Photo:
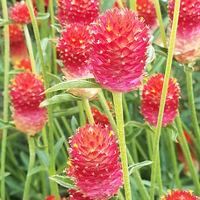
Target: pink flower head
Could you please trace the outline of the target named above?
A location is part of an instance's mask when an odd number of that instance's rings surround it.
[[[160,103],[162,91],[164,79],[164,75],[162,74],[158,74],[154,76],[152,76],[148,79],[146,84],[144,85],[141,96],[141,100],[142,106],[140,106],[141,113],[146,117],[143,118],[153,126],[156,126],[158,118]],[[175,79],[171,78],[169,80],[166,100],[163,117],[162,123],[162,127],[172,123],[172,122],[176,116],[179,103],[179,99],[180,89],[178,84]]]
[[[15,3],[14,7],[11,7],[9,13],[10,18],[11,20],[20,24],[27,24],[31,22],[31,18],[29,12],[27,4],[25,1],[22,1]],[[38,13],[35,10],[34,13],[36,17]]]
[[[94,200],[88,197],[84,197],[83,194],[76,190],[69,189],[68,191],[70,195],[71,196],[66,199],[71,200]]]
[[[65,27],[67,28],[62,32],[62,37],[58,39],[60,43],[57,48],[59,52],[59,55],[63,63],[67,70],[67,73],[73,75],[71,76],[81,77],[88,73],[89,69],[89,66],[88,61],[93,51],[92,45],[93,39],[89,32],[89,26],[87,26],[80,24],[71,24]]]
[[[16,62],[16,65],[13,66],[14,69],[22,69],[28,72],[32,72],[31,63],[30,59],[29,58],[21,60],[20,64],[19,62]]]
[[[88,25],[92,22],[96,20],[98,16],[100,11],[99,6],[99,0],[58,0],[58,4],[57,18],[59,22],[62,26],[65,26],[72,23],[79,23],[83,24]]]
[[[96,125],[86,124],[84,127],[77,130],[77,134],[71,137],[69,142],[71,147],[69,151],[71,155],[69,163],[69,168],[67,172],[70,176],[74,178],[76,186],[84,196],[93,199],[99,199],[103,200],[108,199],[113,195],[117,193],[120,186],[122,186],[122,177],[121,164],[122,163],[118,162],[119,156],[119,151],[117,146],[116,137],[113,132],[106,128],[102,128],[101,125]]]
[[[178,191],[179,190],[174,190],[173,192],[170,190],[168,190],[168,194],[169,193],[167,197],[161,197],[161,200],[198,200],[198,197],[193,195],[191,191],[184,190]]]
[[[200,30],[200,15],[199,17],[200,9],[200,1],[198,0],[182,0],[181,2],[180,9],[177,32],[176,37],[175,50],[174,55],[178,62],[184,64],[184,63],[188,63],[196,61],[200,55],[200,36],[199,38]],[[169,12],[168,10],[170,20],[171,20],[169,31],[170,33],[171,31],[173,16],[174,12],[175,0],[170,0],[169,3]]]
[[[45,200],[56,200],[55,196],[51,195],[47,197],[46,196]],[[60,196],[60,200],[63,200],[61,198]]]
[[[94,52],[92,64],[93,68],[93,73],[96,80],[98,82],[105,88],[111,91],[116,92],[128,92],[133,90],[142,83],[140,81],[144,76],[144,68],[146,64],[147,54],[147,50],[149,46],[149,42],[148,29],[144,22],[142,18],[138,18],[138,16],[133,12],[131,10],[114,8],[113,11],[107,10],[106,13],[100,16],[95,25],[94,24],[91,31],[95,38],[94,47]]]

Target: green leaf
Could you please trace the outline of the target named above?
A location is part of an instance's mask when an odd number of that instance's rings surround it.
[[[60,83],[46,90],[44,93],[49,93],[61,90],[66,90],[72,88],[101,88],[101,85],[100,84],[95,82],[93,78],[89,79],[78,79],[65,82]]]
[[[60,77],[56,76],[56,75],[49,72],[47,72],[48,77],[52,79],[57,83],[60,83],[62,81]]]
[[[153,163],[152,161],[142,161],[144,162],[136,163],[128,167],[129,171],[129,175],[130,175],[137,170],[144,166],[145,166],[149,165]]]
[[[74,96],[68,93],[64,94],[62,94],[56,95],[49,99],[47,99],[42,102],[41,102],[39,107],[43,107],[54,104],[66,102],[71,101],[77,100],[81,100],[81,98]]]
[[[39,20],[45,20],[49,18],[50,17],[50,13],[39,13],[36,19]]]
[[[59,39],[51,38],[50,37],[49,42],[50,42],[54,44],[60,44],[58,40]]]
[[[66,116],[70,116],[78,113],[79,112],[79,108],[77,107],[73,107],[68,109],[63,109],[59,111],[55,111],[53,114],[53,117],[57,118],[58,117]]]
[[[137,128],[136,128],[132,131],[133,132],[125,136],[125,139],[127,144],[131,143],[133,139],[137,137],[139,135],[140,135],[143,130],[144,129],[139,127]]]
[[[33,168],[29,171],[29,172],[27,176],[32,176],[32,175],[37,173],[41,171],[48,171],[48,168],[44,166],[37,166]]]
[[[55,24],[50,26],[55,29],[57,32],[61,33],[62,31],[62,26],[58,24]]]
[[[74,183],[69,176],[54,175],[51,177],[50,178],[50,179],[55,181],[56,182],[60,185],[64,187],[69,189],[73,189],[76,190],[75,184]]]
[[[1,18],[0,19],[0,27],[11,24],[16,24],[14,21],[10,20],[5,20]]]
[[[75,134],[76,132],[77,128],[78,130],[79,125],[76,118],[73,116],[72,115],[71,124],[72,130]]]
[[[174,142],[178,143],[177,137],[178,135],[178,131],[176,127],[175,123],[173,123],[171,124],[166,126],[165,128],[169,131],[171,132],[171,137]]]
[[[135,121],[130,121],[124,125],[126,126],[124,127],[128,126],[139,127],[150,131],[154,132],[152,127],[147,124],[143,124]]]
[[[45,168],[49,168],[49,159],[46,154],[44,150],[42,150],[37,147],[36,152],[39,158],[42,163],[42,164]]]
[[[3,122],[1,119],[0,122],[0,129],[10,128],[14,128],[15,126],[15,125],[9,122]]]
[[[9,73],[9,75],[18,74],[24,72],[24,70],[22,69],[18,69],[14,70],[11,70]]]
[[[54,158],[55,160],[57,156],[65,140],[65,137],[61,137],[58,141],[54,146]]]
[[[4,173],[4,177],[6,177],[10,175],[12,173],[6,172]],[[0,174],[0,179],[1,181],[2,177]]]

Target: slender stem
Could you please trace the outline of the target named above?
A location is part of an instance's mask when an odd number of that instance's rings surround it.
[[[36,19],[34,15],[34,11],[33,9],[31,0],[26,0],[30,14],[32,22],[34,33],[37,45],[39,56],[42,68],[42,73],[43,73],[45,89],[47,89],[49,85],[49,81],[46,73],[46,69],[43,55],[41,46],[40,39],[39,31],[37,25]],[[54,175],[56,171],[55,170],[54,149],[53,151],[54,143],[53,125],[52,106],[50,105],[48,106],[47,107],[48,112],[49,128],[49,140],[50,158],[50,167],[49,174],[50,176]],[[59,194],[58,187],[57,183],[52,180],[50,180],[51,193],[56,197],[56,200],[59,200]],[[47,94],[47,98],[50,98],[50,96],[51,95]]]
[[[179,114],[176,118],[177,127],[179,132],[178,137],[179,142],[181,146],[181,148],[184,154],[188,167],[196,189],[196,193],[197,193],[199,197],[200,195],[200,185],[197,173],[196,173],[192,158],[190,152],[187,142],[187,141],[184,135],[181,122],[181,120]]]
[[[79,108],[79,112],[80,120],[80,126],[83,127],[86,123],[85,114],[84,113],[83,106],[81,101],[77,101],[77,104]]]
[[[104,111],[106,114],[108,118],[110,123],[111,123],[113,129],[118,136],[117,127],[115,121],[113,118],[112,114],[111,114],[105,98],[101,89],[98,93],[98,98],[100,102],[102,107],[103,107]],[[138,171],[135,171],[133,175],[138,186],[139,191],[142,199],[144,200],[148,200],[149,199],[149,195],[145,187],[142,182],[142,180]],[[127,147],[127,156],[129,164],[130,165],[134,164],[133,160],[129,151]]]
[[[158,193],[159,191],[159,196],[163,195],[162,194],[162,178],[161,174],[160,159],[159,153],[158,151],[157,162],[156,161],[157,169],[157,180],[159,189]]]
[[[32,46],[32,44],[29,32],[27,25],[25,25],[23,26],[24,30],[25,36],[28,49],[29,53],[29,55],[31,63],[32,72],[35,74],[36,74],[35,62]]]
[[[63,122],[65,126],[65,127],[67,130],[70,136],[74,135],[73,134],[72,130],[71,130],[70,126],[65,117],[61,117],[61,119]]]
[[[129,0],[130,8],[132,10],[136,12],[136,2],[137,0]],[[138,1],[139,1],[139,0]]]
[[[149,156],[150,160],[152,160],[152,147],[151,134],[153,133],[149,133],[151,132],[146,130],[146,133],[147,137],[146,135],[147,139],[148,148]]]
[[[162,17],[160,7],[159,0],[154,0],[155,7],[157,16],[159,23],[161,34],[162,39],[165,49],[167,46],[166,38],[165,29],[163,24]]]
[[[184,65],[184,70],[186,75],[187,89],[189,104],[189,108],[191,113],[192,121],[194,129],[195,135],[198,141],[199,146],[200,144],[200,133],[198,123],[196,111],[195,106],[193,90],[192,79],[192,70],[194,70],[187,65]]]
[[[28,136],[29,152],[30,156],[29,157],[29,164],[28,171],[26,179],[24,191],[23,195],[23,199],[21,200],[28,200],[29,190],[30,189],[31,177],[29,174],[29,173],[34,166],[35,160],[35,147],[34,138],[32,136]]]
[[[120,150],[122,166],[124,183],[125,195],[127,200],[131,200],[131,193],[129,175],[128,168],[128,164],[126,152],[125,134],[124,131],[123,113],[122,102],[122,93],[113,93],[113,97],[114,101],[115,111],[117,123],[118,135]]]
[[[176,0],[175,5],[173,22],[171,35],[170,39],[169,50],[168,54],[167,63],[164,81],[161,99],[159,112],[157,125],[156,130],[154,143],[153,148],[153,160],[152,158],[153,163],[152,166],[151,179],[150,196],[151,200],[154,200],[154,194],[156,174],[156,166],[155,164],[159,150],[159,144],[161,129],[163,115],[167,92],[169,77],[170,77],[171,67],[173,55],[173,51],[175,43],[177,27],[178,21],[180,4],[180,0]]]
[[[9,42],[10,44],[9,37],[9,29],[8,25],[6,25],[4,26],[5,34],[4,38],[5,44],[4,63],[5,70],[4,73],[4,94],[3,113],[3,118],[4,122],[7,122],[8,120],[8,111],[9,99],[8,95],[9,77],[9,53],[10,49]],[[2,134],[2,140],[1,145],[2,143],[1,150],[1,191],[1,199],[4,200],[5,200],[5,190],[6,192],[5,185],[5,179],[4,175],[5,171],[6,150],[7,133],[7,129],[3,129]],[[6,0],[2,0],[2,4],[3,14],[4,20],[8,20],[7,2]]]
[[[171,134],[169,132],[167,135],[168,137],[166,139],[167,145],[169,145],[169,147],[170,155],[174,171],[175,179],[177,188],[180,190],[181,189],[181,185],[180,183],[178,170],[177,165],[177,160],[175,151],[174,144],[171,138]]]
[[[119,6],[120,9],[123,9],[124,8],[123,1],[124,0],[117,0],[117,2]]]
[[[57,65],[56,58],[57,60],[56,46],[55,44],[51,44],[53,45],[53,62],[54,70],[54,74],[57,74]],[[54,15],[53,0],[49,0],[49,6],[51,17],[51,24],[55,25],[53,24],[55,24]],[[54,40],[55,36],[55,30],[56,29],[52,28],[51,36]]]
[[[85,98],[82,99],[82,100],[86,113],[90,124],[94,124],[94,120],[93,117],[89,103],[89,100]]]

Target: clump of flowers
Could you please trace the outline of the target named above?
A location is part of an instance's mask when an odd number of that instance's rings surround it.
[[[107,10],[106,13],[100,16],[93,27],[91,33],[95,36],[94,49],[94,55],[92,58],[93,73],[96,80],[98,82],[104,87],[109,90],[113,92],[128,92],[133,90],[142,83],[140,81],[144,76],[144,68],[146,64],[147,54],[147,50],[149,46],[149,42],[148,29],[142,18],[140,18],[133,12],[131,10],[114,8],[113,11]]]
[[[144,119],[145,120],[151,124],[152,126],[156,126],[158,118],[160,103],[162,92],[163,85],[164,81],[164,75],[162,74],[158,74],[154,76],[152,76],[148,79],[146,84],[145,84],[141,93],[141,100],[142,106],[140,106],[141,113],[145,116]],[[179,99],[180,89],[176,79],[170,78],[169,80],[167,94],[166,100],[163,117],[162,123],[162,127],[172,123],[177,114],[177,111],[179,103]]]
[[[193,191],[181,190],[182,191],[174,190],[173,192],[170,190],[168,190],[168,194],[167,197],[161,197],[161,200],[198,200],[198,197],[193,195],[192,192]]]
[[[9,13],[9,17],[11,20],[20,24],[27,24],[31,22],[31,19],[27,4],[25,1],[19,1],[21,2],[16,2],[14,5],[14,7],[11,7]],[[35,10],[34,13],[36,17],[38,13]]]
[[[44,92],[44,88],[43,83],[41,79],[41,77],[37,77],[33,74],[27,73],[29,72],[26,72],[15,75],[14,79],[11,80],[10,90],[10,94],[13,110],[13,115],[12,115],[16,129],[28,134],[29,135],[34,135],[40,131],[46,123],[47,119],[46,110],[46,108],[39,108],[40,103],[45,99],[45,95],[41,95],[42,92]]]
[[[21,60],[21,62],[19,62],[17,61],[13,67],[15,69],[22,69],[28,72],[32,72],[31,63],[30,59],[29,58]]]
[[[197,60],[200,55],[200,40],[199,36],[200,30],[200,22],[199,18],[200,6],[200,2],[197,0],[192,1],[188,0],[182,0],[180,6],[178,25],[176,37],[175,49],[175,53],[174,55],[178,62],[183,64],[193,62]],[[174,12],[175,0],[170,0],[169,3],[169,16],[171,23],[169,30],[170,33],[171,31],[173,16]]]
[[[195,152],[196,154],[196,150],[194,144],[194,143],[189,134],[185,131],[184,130],[184,135],[192,151],[190,152],[191,154],[192,159],[196,170],[198,173],[199,169],[199,164],[194,154]],[[191,175],[189,169],[184,155],[180,145],[179,143],[175,144],[177,145],[178,155],[178,159],[180,162],[184,164],[183,169],[184,173],[188,176],[190,176]]]
[[[139,16],[144,18],[145,19],[145,23],[149,26],[151,30],[154,30],[157,26],[157,17],[155,8],[154,3],[154,1],[150,0],[137,0],[136,3],[137,8],[137,12]]]
[[[57,18],[59,22],[62,26],[65,26],[72,23],[79,23],[83,24],[88,25],[92,22],[96,20],[98,16],[100,11],[99,6],[99,0],[58,0],[58,4]]]
[[[117,193],[120,186],[122,186],[122,177],[121,164],[122,163],[118,162],[119,156],[119,151],[117,146],[116,137],[113,132],[106,128],[102,128],[101,125],[92,124],[87,124],[82,128],[78,128],[76,135],[72,136],[69,142],[71,147],[69,151],[71,155],[68,163],[70,167],[66,171],[74,180],[79,192],[83,194],[83,197],[94,199],[109,199],[113,195]]]
[[[70,196],[66,199],[71,200],[94,200],[88,197],[84,197],[83,194],[76,190],[69,189],[68,191]]]

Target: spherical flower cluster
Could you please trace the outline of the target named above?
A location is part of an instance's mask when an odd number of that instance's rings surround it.
[[[30,59],[29,58],[21,60],[21,62],[19,62],[17,61],[13,67],[15,69],[22,69],[28,72],[32,72],[31,63]]]
[[[41,130],[46,123],[47,119],[46,110],[46,108],[39,108],[39,104],[45,99],[45,95],[41,95],[42,92],[44,92],[44,87],[41,78],[37,78],[34,74],[31,74],[27,72],[26,72],[15,75],[14,79],[11,80],[10,90],[10,94],[13,110],[13,115],[12,115],[16,129],[28,134],[29,135],[34,135]]]
[[[99,0],[58,0],[58,4],[57,18],[59,22],[62,26],[65,26],[72,23],[79,23],[83,24],[88,25],[92,22],[96,20],[98,16],[100,11],[99,6]]]
[[[200,36],[199,38],[200,30],[200,1],[198,0],[182,0],[180,6],[178,25],[176,37],[176,39],[174,55],[178,62],[184,64],[184,63],[188,63],[196,61],[200,55]],[[174,12],[175,0],[170,0],[169,3],[169,17],[171,21],[169,32],[171,32],[173,17]]]
[[[57,48],[59,52],[59,56],[67,70],[67,73],[75,76],[76,77],[82,77],[86,74],[88,73],[89,67],[88,61],[91,55],[93,50],[92,47],[93,38],[90,34],[88,28],[89,30],[89,26],[87,26],[80,24],[71,24],[65,27],[67,28],[62,32],[62,36],[58,39],[60,43]]]
[[[167,197],[161,197],[161,200],[198,200],[198,197],[193,195],[191,191],[181,190],[182,191],[174,190],[172,193],[171,190],[168,190],[168,194],[169,193]]]
[[[164,75],[162,74],[158,74],[154,76],[152,76],[148,79],[146,84],[144,86],[141,95],[141,100],[142,106],[140,106],[141,113],[145,116],[145,120],[151,124],[151,125],[156,127],[158,118],[160,103],[161,98],[164,79]],[[179,99],[180,89],[178,84],[175,79],[171,78],[169,80],[167,94],[164,111],[162,123],[162,127],[172,123],[177,114],[177,111],[179,103]]]
[[[104,87],[109,90],[113,92],[128,92],[133,90],[142,83],[140,81],[144,76],[144,68],[146,64],[147,54],[147,50],[149,46],[149,42],[148,29],[142,18],[138,18],[136,14],[130,10],[126,9],[122,9],[114,8],[113,11],[107,10],[105,14],[101,15],[93,26],[91,33],[95,36],[94,49],[94,53],[92,59],[93,73],[96,80],[98,82]]]
[[[145,22],[150,28],[152,30],[154,30],[157,26],[157,17],[155,8],[154,3],[154,1],[150,0],[138,0],[136,1],[137,11],[139,16],[144,18]]]
[[[27,4],[25,1],[22,1],[15,3],[14,7],[11,7],[9,13],[9,17],[11,20],[20,24],[27,24],[31,22],[31,18],[29,12]],[[36,17],[38,13],[35,10],[34,13]]]
[[[102,200],[109,199],[113,195],[117,193],[120,186],[122,186],[122,177],[121,164],[122,163],[118,162],[119,156],[119,151],[117,146],[116,137],[112,131],[107,128],[103,128],[99,125],[93,124],[95,125],[86,124],[84,127],[77,130],[77,134],[71,137],[69,142],[71,147],[69,151],[71,155],[68,163],[70,167],[66,171],[74,180],[79,192],[83,194],[83,197],[94,199]]]
[[[88,197],[84,197],[83,194],[76,190],[69,189],[68,191],[70,196],[66,199],[71,200],[94,200]]]

